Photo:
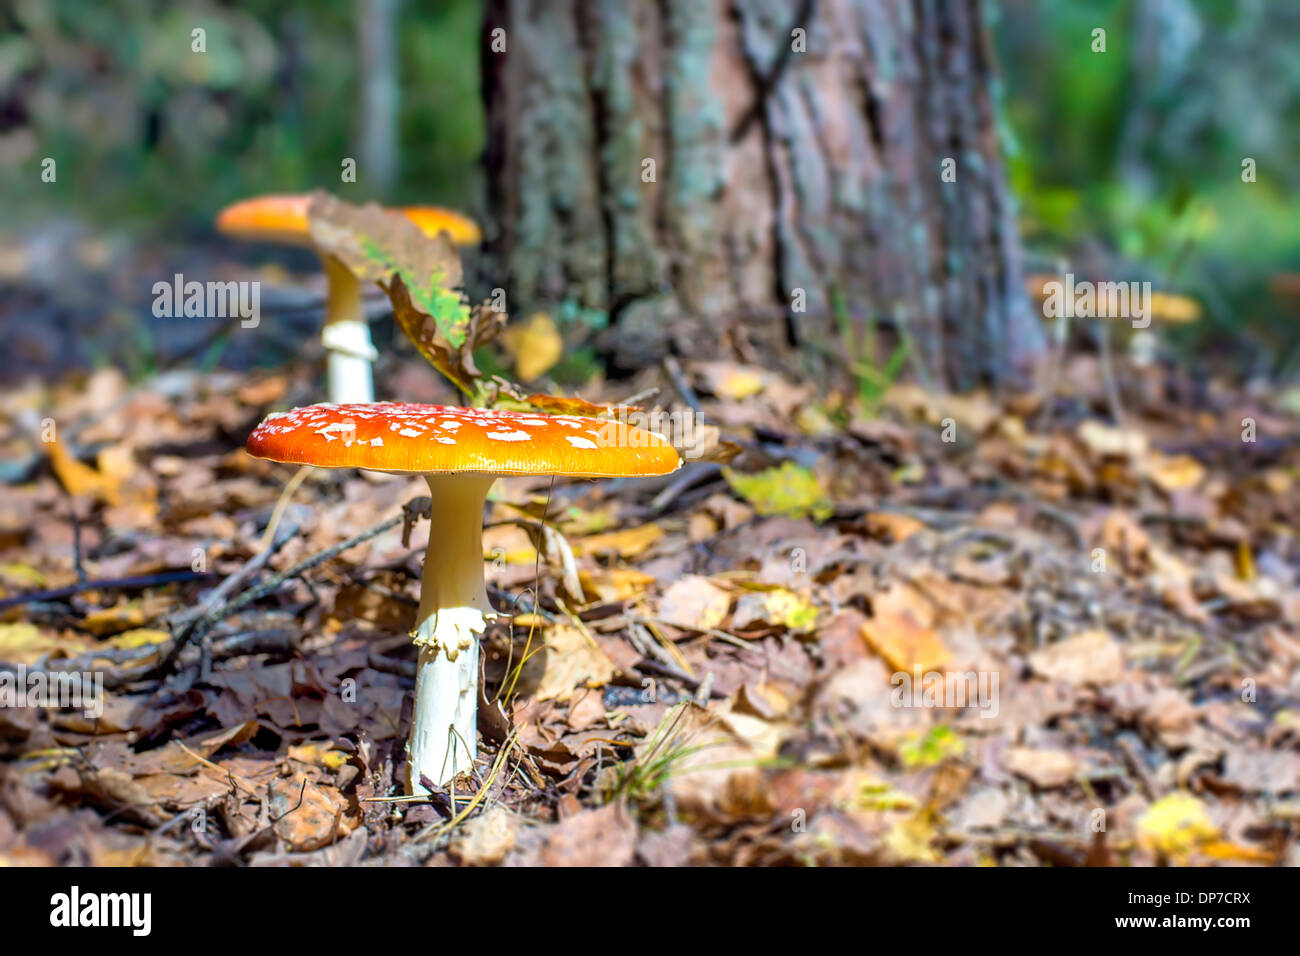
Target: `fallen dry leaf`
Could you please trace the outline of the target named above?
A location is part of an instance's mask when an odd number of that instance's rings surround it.
[[[1041,789],[1050,789],[1068,786],[1075,781],[1080,768],[1077,760],[1066,751],[1023,747],[1015,747],[1008,750],[1002,760],[1008,770],[1028,780]]]
[[[314,782],[299,774],[275,779],[270,788],[270,813],[275,820],[274,831],[292,850],[302,852],[320,849],[349,834],[355,827],[356,821],[347,814],[346,800],[335,788]]]
[[[599,687],[609,682],[615,671],[613,662],[593,641],[578,628],[568,623],[559,623],[546,632],[545,669],[536,690],[538,700],[568,700],[575,690],[581,687]]]
[[[614,867],[631,865],[636,851],[637,827],[621,803],[612,803],[599,809],[581,811],[566,819],[551,831],[541,853],[546,866],[567,867]]]
[[[933,615],[927,600],[915,589],[899,583],[885,591],[872,596],[872,616],[861,625],[861,635],[868,645],[895,670],[909,674],[918,669],[923,672],[940,670],[950,662],[951,656],[940,635],[929,623]]]
[[[518,823],[515,815],[501,805],[494,805],[467,821],[455,831],[449,846],[449,853],[464,866],[491,866],[501,864],[517,842]]]
[[[1107,631],[1096,629],[1085,631],[1031,653],[1028,658],[1031,669],[1041,676],[1073,685],[1106,684],[1120,679],[1124,672],[1123,651]]]
[[[676,626],[699,631],[707,631],[718,627],[725,618],[730,607],[730,594],[704,577],[696,575],[685,575],[672,583],[666,590],[660,602],[658,615],[661,619]]]

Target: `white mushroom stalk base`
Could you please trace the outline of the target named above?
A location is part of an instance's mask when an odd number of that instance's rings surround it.
[[[488,475],[432,475],[427,476],[432,500],[429,542],[423,571],[421,597],[413,639],[419,648],[413,718],[407,747],[408,793],[429,794],[429,789],[421,784],[421,776],[439,787],[471,767],[476,755],[476,719],[479,651],[478,638],[494,615],[486,594],[482,545],[483,504],[495,477]]]
[[[361,283],[346,267],[331,256],[322,255],[321,259],[328,279],[329,294],[321,340],[328,353],[327,377],[329,401],[338,404],[374,402],[374,396],[371,364],[378,357],[364,314]]]
[[[327,351],[328,398],[335,404],[369,403],[374,401],[373,382],[371,364],[377,354],[373,346],[368,326],[365,322],[348,320],[327,325],[322,332],[322,341]]]

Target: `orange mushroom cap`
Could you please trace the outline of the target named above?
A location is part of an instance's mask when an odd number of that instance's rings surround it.
[[[240,201],[225,208],[218,214],[215,225],[219,232],[240,239],[304,246],[311,245],[308,211],[315,194],[271,194]],[[476,245],[481,239],[481,231],[473,220],[455,211],[435,206],[412,206],[397,208],[430,237],[445,229],[457,245]]]
[[[447,231],[455,245],[464,246],[477,245],[482,237],[479,226],[470,218],[452,210],[434,206],[407,206],[399,209],[427,235],[433,236],[442,231]]]
[[[611,419],[408,403],[369,403],[344,405],[318,404],[268,416],[250,435],[246,448],[251,455],[276,461],[322,467],[353,467],[380,471],[420,473],[476,473],[506,475],[566,475],[584,477],[652,476],[670,473],[680,466],[679,454],[662,435]]]
[[[307,210],[313,198],[311,194],[295,195],[268,195],[245,200],[232,204],[221,211],[216,220],[216,227],[219,232],[236,238],[296,245],[311,245]]]

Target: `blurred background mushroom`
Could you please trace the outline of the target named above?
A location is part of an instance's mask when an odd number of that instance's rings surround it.
[[[327,293],[321,338],[328,355],[327,376],[329,401],[339,403],[374,401],[374,391],[371,364],[377,357],[363,306],[363,283],[336,257],[315,247],[309,225],[313,194],[271,195],[240,201],[221,211],[216,220],[216,228],[225,235],[244,240],[310,247],[317,252],[327,280]],[[472,220],[452,211],[428,205],[399,210],[429,236],[445,231],[459,245],[477,244],[481,235]]]

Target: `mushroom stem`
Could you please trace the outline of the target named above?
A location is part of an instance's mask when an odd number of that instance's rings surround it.
[[[419,647],[414,709],[408,745],[408,793],[427,794],[429,790],[420,783],[421,776],[440,786],[472,766],[476,753],[476,718],[478,675],[478,636],[485,630],[487,620],[495,616],[486,594],[482,546],[483,504],[496,476],[477,474],[428,474],[431,497],[430,537],[423,570],[421,597],[413,639]]]
[[[320,258],[328,281],[328,294],[322,340],[328,354],[327,376],[329,400],[337,404],[373,402],[374,398],[371,364],[377,356],[364,315],[362,300],[362,285],[347,267],[332,256],[322,254]]]

